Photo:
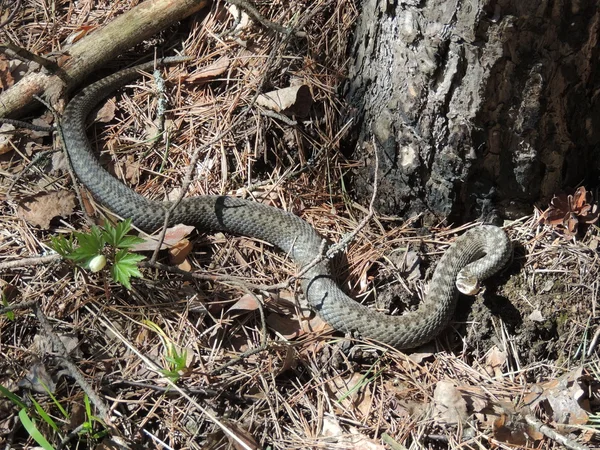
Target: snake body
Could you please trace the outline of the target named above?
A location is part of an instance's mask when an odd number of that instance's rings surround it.
[[[456,240],[455,244],[448,249],[439,262],[430,283],[428,295],[416,310],[397,316],[383,314],[358,303],[344,293],[332,278],[328,260],[323,260],[308,270],[302,277],[302,287],[309,304],[335,329],[388,344],[397,348],[413,348],[433,339],[445,328],[453,315],[458,295],[455,283],[459,274],[463,278],[485,279],[504,266],[511,254],[511,243],[502,228],[487,225],[471,229]],[[152,69],[155,63],[146,63],[116,73],[87,86],[68,103],[61,120],[64,143],[74,171],[81,183],[86,186],[96,199],[121,217],[130,218],[137,227],[152,233],[163,226],[165,215],[172,203],[150,200],[138,194],[105,171],[96,158],[86,135],[86,118],[97,104],[115,90],[139,76],[139,72]],[[260,239],[269,242],[291,256],[299,268],[309,266],[323,250],[323,239],[307,222],[285,211],[252,201],[225,196],[198,196],[184,199],[171,213],[169,226],[181,223],[195,226],[208,231],[222,231]],[[165,58],[162,63],[179,62],[181,58]]]

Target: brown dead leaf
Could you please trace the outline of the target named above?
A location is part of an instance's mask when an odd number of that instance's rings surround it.
[[[424,361],[433,357],[434,353],[432,352],[416,352],[409,355],[408,354],[408,358],[418,364],[420,364]]]
[[[548,209],[542,214],[542,220],[556,229],[562,231],[568,236],[575,236],[578,232],[580,225],[588,225],[596,222],[599,217],[598,205],[593,202],[591,193],[586,191],[585,187],[581,186],[576,190],[574,194],[562,193],[555,195],[551,201]]]
[[[256,102],[258,104],[274,111],[289,115],[296,115],[300,117],[305,117],[309,114],[313,101],[310,89],[307,85],[299,85],[285,88],[259,95]]]
[[[8,153],[13,150],[13,146],[11,142],[15,136],[14,132],[16,128],[13,124],[3,123],[0,127],[0,155]]]
[[[502,442],[515,445],[525,445],[527,441],[526,431],[527,427],[525,423],[517,421],[516,422],[511,420],[508,415],[503,414],[493,422],[493,430],[494,438]]]
[[[195,73],[191,76],[187,77],[186,82],[191,83],[196,83],[208,80],[221,75],[226,72],[229,67],[230,63],[230,59],[225,56],[216,60],[216,61],[209,65],[200,69]]]
[[[56,388],[56,384],[52,379],[50,375],[47,371],[43,363],[39,361],[33,363],[28,372],[18,383],[19,387],[28,389],[40,394],[48,395],[50,393],[54,393]]]
[[[116,108],[116,102],[115,97],[111,97],[92,117],[94,122],[107,123],[111,121],[115,118]]]
[[[14,84],[15,81],[11,72],[10,67],[9,61],[7,55],[3,54],[0,54],[0,90],[5,90]],[[6,9],[7,14],[10,9]]]
[[[363,417],[369,417],[372,410],[373,401],[371,389],[369,385],[368,380],[363,374],[356,372],[346,377],[338,376],[327,381],[327,388],[331,395],[332,399],[338,402],[346,408],[356,411],[360,411]]]
[[[295,339],[308,333],[312,334],[317,332],[318,334],[331,329],[331,326],[324,321],[321,317],[313,313],[311,309],[303,307],[300,311],[300,317],[295,313],[290,314],[274,313],[268,314],[266,318],[267,325],[273,330],[287,339]]]
[[[171,264],[176,265],[182,264],[186,259],[189,254],[193,248],[193,244],[187,239],[182,239],[175,243],[169,250],[169,260]]]
[[[187,272],[191,272],[192,270],[192,266],[188,259],[186,259],[179,264],[177,266],[179,269]]]
[[[468,418],[467,404],[457,387],[452,381],[446,380],[441,380],[436,385],[433,396],[434,405],[437,417],[443,423],[450,425],[455,425],[463,422]]]
[[[254,295],[249,294],[245,294],[229,308],[227,312],[230,313],[233,311],[237,311],[250,312],[257,310],[260,306],[258,298]]]
[[[506,363],[507,358],[507,354],[505,351],[501,351],[497,346],[494,346],[488,353],[486,356],[486,372],[491,376],[496,376],[501,377],[503,368]]]
[[[557,424],[572,425],[582,425],[587,423],[591,409],[590,402],[587,394],[589,391],[589,382],[586,377],[582,376],[582,368],[579,368],[562,376],[558,380],[553,380],[534,386],[531,393],[524,398],[524,402],[532,409],[539,407],[545,410],[547,415]]]
[[[135,185],[139,184],[139,179],[141,170],[140,169],[140,165],[139,161],[136,161],[133,155],[128,155],[125,162],[121,164],[124,166],[123,170],[125,178],[130,184]]]
[[[17,210],[17,215],[21,218],[34,226],[38,226],[43,229],[49,229],[51,220],[57,216],[66,217],[72,214],[75,206],[75,195],[72,191],[61,190],[32,196],[20,201]]]
[[[172,227],[168,228],[163,242],[160,250],[172,247],[180,241],[187,237],[195,228],[194,226],[179,224]],[[144,251],[154,251],[158,243],[157,236],[143,236],[145,242],[135,245],[131,250],[137,252]]]

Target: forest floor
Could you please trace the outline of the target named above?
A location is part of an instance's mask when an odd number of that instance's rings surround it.
[[[90,231],[84,210],[100,225],[106,223],[101,208],[87,195],[79,206],[59,141],[49,133],[1,126],[0,132],[0,288],[3,303],[0,307],[0,448],[35,448],[35,428],[51,448],[332,449],[471,448],[597,448],[600,443],[598,270],[599,229],[592,224],[578,240],[543,222],[540,210],[505,226],[516,250],[507,268],[487,282],[484,292],[475,297],[462,297],[452,323],[435,341],[409,353],[337,333],[309,310],[294,277],[298,270],[289,258],[266,243],[242,237],[178,228],[167,235],[169,249],[159,252],[159,262],[178,270],[148,267],[155,243],[143,235],[147,245],[136,251],[147,257],[140,278],[132,278],[130,290],[114,280],[107,269],[94,273],[54,256],[50,237]],[[193,157],[199,157],[187,195],[227,194],[251,198],[299,215],[333,243],[351,237],[343,255],[333,262],[342,289],[362,303],[395,315],[419,305],[438,258],[457,235],[474,225],[428,227],[375,213],[365,225],[370,206],[356,204],[349,189],[355,166],[345,139],[353,124],[342,94],[347,72],[348,46],[358,13],[352,0],[307,0],[295,2],[260,2],[260,14],[287,27],[307,17],[306,36],[289,38],[243,15],[239,24],[225,2],[218,2],[127,53],[93,78],[108,74],[162,49],[176,47],[195,60],[163,70],[169,106],[165,124],[168,140],[156,139],[156,84],[146,76],[112,96],[96,115],[88,134],[109,171],[145,196],[157,199],[177,197]],[[1,31],[13,43],[41,56],[60,51],[137,3],[130,0],[88,2],[57,1],[46,10],[40,2],[22,1],[19,11]],[[289,117],[271,111],[255,94],[300,85],[308,87],[313,103],[306,117]],[[31,64],[0,53],[0,87],[8,89],[26,74]],[[30,119],[52,125],[52,115],[40,109]],[[306,110],[305,97],[291,100],[294,106]],[[30,265],[31,259],[42,256],[46,264]]]

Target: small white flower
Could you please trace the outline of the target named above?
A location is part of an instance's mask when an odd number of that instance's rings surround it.
[[[104,268],[106,264],[106,259],[104,255],[97,255],[90,261],[88,265],[91,272],[95,273],[98,272]]]

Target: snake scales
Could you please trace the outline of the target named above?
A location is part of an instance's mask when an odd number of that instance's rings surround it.
[[[302,278],[302,287],[310,305],[335,329],[379,341],[398,348],[412,348],[430,341],[447,325],[454,311],[458,294],[455,284],[457,277],[483,279],[490,276],[505,265],[511,253],[510,241],[502,229],[492,226],[482,226],[470,230],[457,239],[440,260],[429,286],[428,294],[417,310],[408,312],[400,316],[392,316],[377,312],[358,303],[343,293],[332,278],[328,260],[324,260],[307,271]],[[141,70],[151,70],[155,63],[147,63],[118,72],[90,85],[77,94],[66,107],[61,121],[64,143],[76,176],[90,190],[94,197],[121,217],[130,217],[135,225],[151,233],[162,227],[170,203],[150,200],[136,193],[103,169],[94,154],[86,135],[86,118],[97,104],[115,90],[136,78]],[[291,256],[300,269],[311,263],[322,249],[323,240],[310,225],[298,217],[279,209],[251,201],[225,196],[199,196],[184,199],[172,212],[169,225],[181,223],[193,225],[205,230],[220,231],[257,238],[269,242]],[[165,58],[162,63],[179,62],[182,58]]]

